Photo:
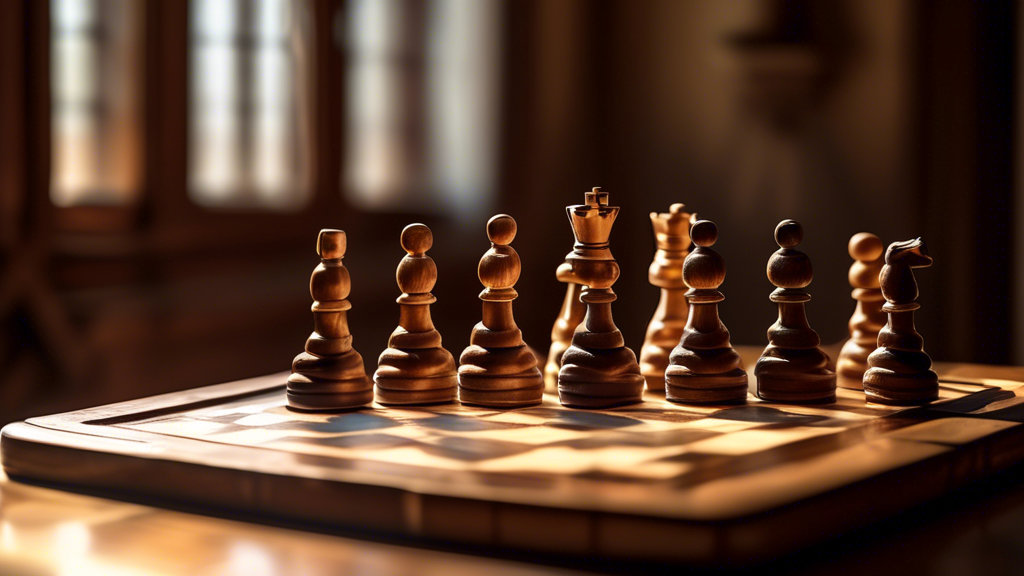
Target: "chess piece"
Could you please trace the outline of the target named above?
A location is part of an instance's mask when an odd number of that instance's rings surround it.
[[[621,272],[611,253],[608,242],[611,229],[620,208],[608,205],[608,193],[595,188],[585,194],[585,204],[566,207],[576,241],[573,250],[566,258],[571,270],[585,286],[580,297],[587,309],[583,324],[573,335],[571,346],[564,352],[558,378],[558,394],[563,405],[578,408],[602,408],[642,402],[643,387],[645,382],[633,351],[625,346],[623,337],[612,319],[611,303],[617,299],[611,288]]]
[[[848,325],[850,337],[843,346],[837,360],[838,387],[861,390],[863,375],[867,368],[867,357],[876,347],[878,333],[886,322],[886,315],[882,310],[883,297],[879,285],[879,274],[882,268],[884,247],[877,235],[863,232],[852,236],[849,242],[848,249],[850,255],[855,261],[850,268],[848,277],[850,284],[853,288],[852,297],[857,303]]]
[[[778,305],[779,319],[768,331],[769,343],[756,364],[754,372],[757,380],[757,395],[764,400],[793,403],[827,403],[835,401],[837,378],[829,357],[819,347],[821,338],[809,325],[806,317],[805,306],[811,296],[803,289],[810,284],[813,277],[811,263],[807,255],[795,249],[803,237],[802,226],[794,220],[783,220],[775,229],[775,240],[781,248],[770,257],[767,268],[768,279],[777,287],[770,295],[770,300]]]
[[[387,349],[382,352],[378,360],[378,368],[374,375],[377,391],[377,401],[382,404],[399,405],[448,403],[455,400],[457,393],[457,375],[455,361],[450,352],[443,348],[441,336],[432,323],[429,306],[437,300],[431,293],[437,279],[437,270],[433,259],[425,254],[432,245],[432,234],[427,226],[418,223],[407,225],[401,234],[401,246],[407,253],[399,263],[396,275],[398,286],[403,292],[397,299],[400,309],[399,325],[390,336]]]
[[[682,268],[682,281],[691,288],[686,293],[689,309],[687,321],[679,342],[672,352],[665,376],[666,397],[669,401],[684,403],[737,403],[746,401],[748,383],[747,373],[742,369],[742,358],[731,346],[729,332],[719,318],[718,305],[725,297],[717,290],[724,280],[726,272],[724,259],[710,247],[717,241],[718,233],[716,225],[707,219],[694,224],[689,235],[696,247],[685,259]]]
[[[564,262],[556,269],[556,278],[567,285],[562,307],[551,331],[551,343],[544,371],[545,388],[548,393],[556,393],[558,388],[557,382],[563,354],[571,344],[572,337],[586,314],[586,306],[580,299],[584,287],[568,262]]]
[[[292,365],[292,372],[287,381],[287,400],[289,408],[308,411],[326,411],[360,407],[373,401],[373,382],[366,376],[361,355],[352,346],[352,336],[348,327],[347,311],[352,307],[348,299],[351,287],[349,272],[342,263],[347,247],[346,233],[340,230],[325,229],[320,231],[317,243],[317,252],[322,261],[313,271],[310,281],[310,291],[313,301],[314,331],[306,341],[305,351],[296,356]]]
[[[488,220],[486,231],[492,246],[479,261],[478,276],[485,288],[478,297],[482,300],[482,321],[472,329],[469,345],[460,356],[458,374],[460,401],[465,404],[495,407],[517,407],[540,404],[543,398],[544,380],[538,366],[538,359],[525,343],[514,319],[512,302],[518,295],[514,287],[520,275],[521,263],[518,254],[510,245],[517,232],[516,221],[510,216],[501,213]]]
[[[881,290],[886,302],[881,309],[888,314],[888,323],[878,332],[878,348],[867,357],[868,369],[864,374],[863,385],[867,400],[879,403],[901,405],[914,405],[927,403],[938,398],[938,377],[931,369],[931,359],[923,350],[923,339],[914,327],[914,311],[921,307],[917,300],[919,293],[913,269],[927,267],[933,264],[923,240],[917,239],[893,243],[888,247],[880,277]]]
[[[670,206],[669,213],[651,213],[650,217],[655,236],[657,250],[649,268],[648,279],[651,284],[660,288],[660,298],[658,306],[648,325],[643,346],[640,353],[639,362],[648,390],[662,393],[665,389],[665,371],[669,363],[669,356],[680,341],[686,324],[689,308],[686,297],[687,286],[683,278],[683,263],[690,247],[689,226],[696,221],[696,215],[687,212],[685,204],[676,203]]]

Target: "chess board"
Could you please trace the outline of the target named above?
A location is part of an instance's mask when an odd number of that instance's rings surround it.
[[[2,431],[2,464],[11,478],[78,488],[134,501],[178,503],[217,514],[245,514],[299,522],[316,529],[407,538],[472,551],[507,550],[662,561],[744,563],[772,558],[906,509],[1020,461],[1024,455],[1024,370],[989,371],[939,363],[941,400],[926,407],[903,409],[865,404],[863,392],[841,389],[835,405],[797,406],[765,403],[751,397],[746,405],[701,407],[675,405],[651,395],[640,405],[597,411],[565,409],[550,395],[540,406],[506,411],[450,405],[415,408],[372,407],[340,414],[296,413],[285,408],[285,373],[9,424]]]

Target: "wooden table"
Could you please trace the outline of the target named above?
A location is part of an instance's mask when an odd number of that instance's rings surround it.
[[[161,509],[26,485],[3,478],[0,482],[0,573],[83,573],[262,574],[267,573],[458,574],[464,572],[478,574],[563,573],[567,570],[646,569],[626,562],[594,562],[537,555],[526,551],[474,550],[472,546],[439,550],[321,534]],[[956,574],[970,572],[1018,574],[1024,561],[1024,472],[1020,465],[886,520],[775,562],[795,573],[817,573],[839,562],[854,574],[885,573],[902,564],[921,574]],[[936,367],[944,378],[1024,381],[1024,368],[942,364]],[[506,558],[480,556],[497,552],[507,554]]]

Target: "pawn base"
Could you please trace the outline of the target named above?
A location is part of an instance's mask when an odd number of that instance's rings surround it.
[[[642,403],[645,380],[632,350],[624,346],[593,349],[577,345],[576,342],[586,336],[599,336],[606,335],[578,331],[574,337],[574,343],[564,354],[558,377],[558,394],[562,405],[574,408],[603,408]]]
[[[865,392],[866,400],[870,402],[890,405],[909,406],[926,404],[938,399],[938,377],[934,371],[928,370],[924,372],[908,374],[897,373],[891,370],[875,367],[864,373],[863,385]]]
[[[669,366],[664,382],[666,386],[666,399],[672,402],[690,404],[727,404],[742,403],[746,401],[748,388],[748,378],[746,372],[739,368],[722,374],[696,374],[681,367]]]
[[[383,405],[424,405],[450,403],[455,401],[457,397],[458,385],[457,378],[455,374],[423,378],[376,378],[376,401]]]
[[[864,346],[853,340],[848,340],[844,345],[837,359],[836,370],[838,377],[837,385],[842,388],[859,390],[863,389],[862,380],[864,373],[869,367],[867,361],[868,356],[875,350],[875,346]]]
[[[287,408],[293,410],[307,412],[329,412],[349,410],[365,407],[373,402],[373,390],[371,388],[365,391],[349,393],[306,393],[294,392],[290,390],[286,392]]]
[[[534,406],[542,403],[545,384],[539,370],[534,369],[535,374],[520,376],[496,377],[459,375],[459,399],[462,404],[498,408],[510,408],[530,406]]]
[[[763,400],[773,402],[796,404],[821,404],[834,403],[836,398],[837,375],[832,371],[823,371],[818,373],[798,373],[789,375],[773,374],[757,376],[757,396]]]

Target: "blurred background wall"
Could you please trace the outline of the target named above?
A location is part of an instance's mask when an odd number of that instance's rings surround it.
[[[418,220],[431,225],[439,274],[433,317],[448,349],[458,355],[480,313],[476,264],[488,245],[483,227],[489,215],[506,211],[519,221],[516,246],[524,264],[515,311],[526,340],[543,353],[565,290],[553,274],[574,241],[563,210],[595,185],[607,189],[622,210],[611,245],[622,269],[614,316],[635,351],[659,296],[645,276],[655,247],[648,214],[680,201],[720,226],[719,251],[729,263],[721,315],[737,344],[763,345],[775,315],[764,270],[779,219],[798,218],[815,271],[808,317],[826,343],[842,340],[851,310],[846,241],[855,232],[872,231],[888,243],[923,235],[937,263],[917,275],[922,291],[919,327],[935,360],[1024,363],[1013,278],[1024,270],[1017,251],[1014,177],[1018,9],[1014,2],[803,0],[188,0],[13,0],[0,5],[0,421],[286,370],[311,328],[308,287],[318,229],[331,226],[348,231],[355,343],[371,373],[398,319],[394,269],[403,254],[397,240],[402,226]]]

